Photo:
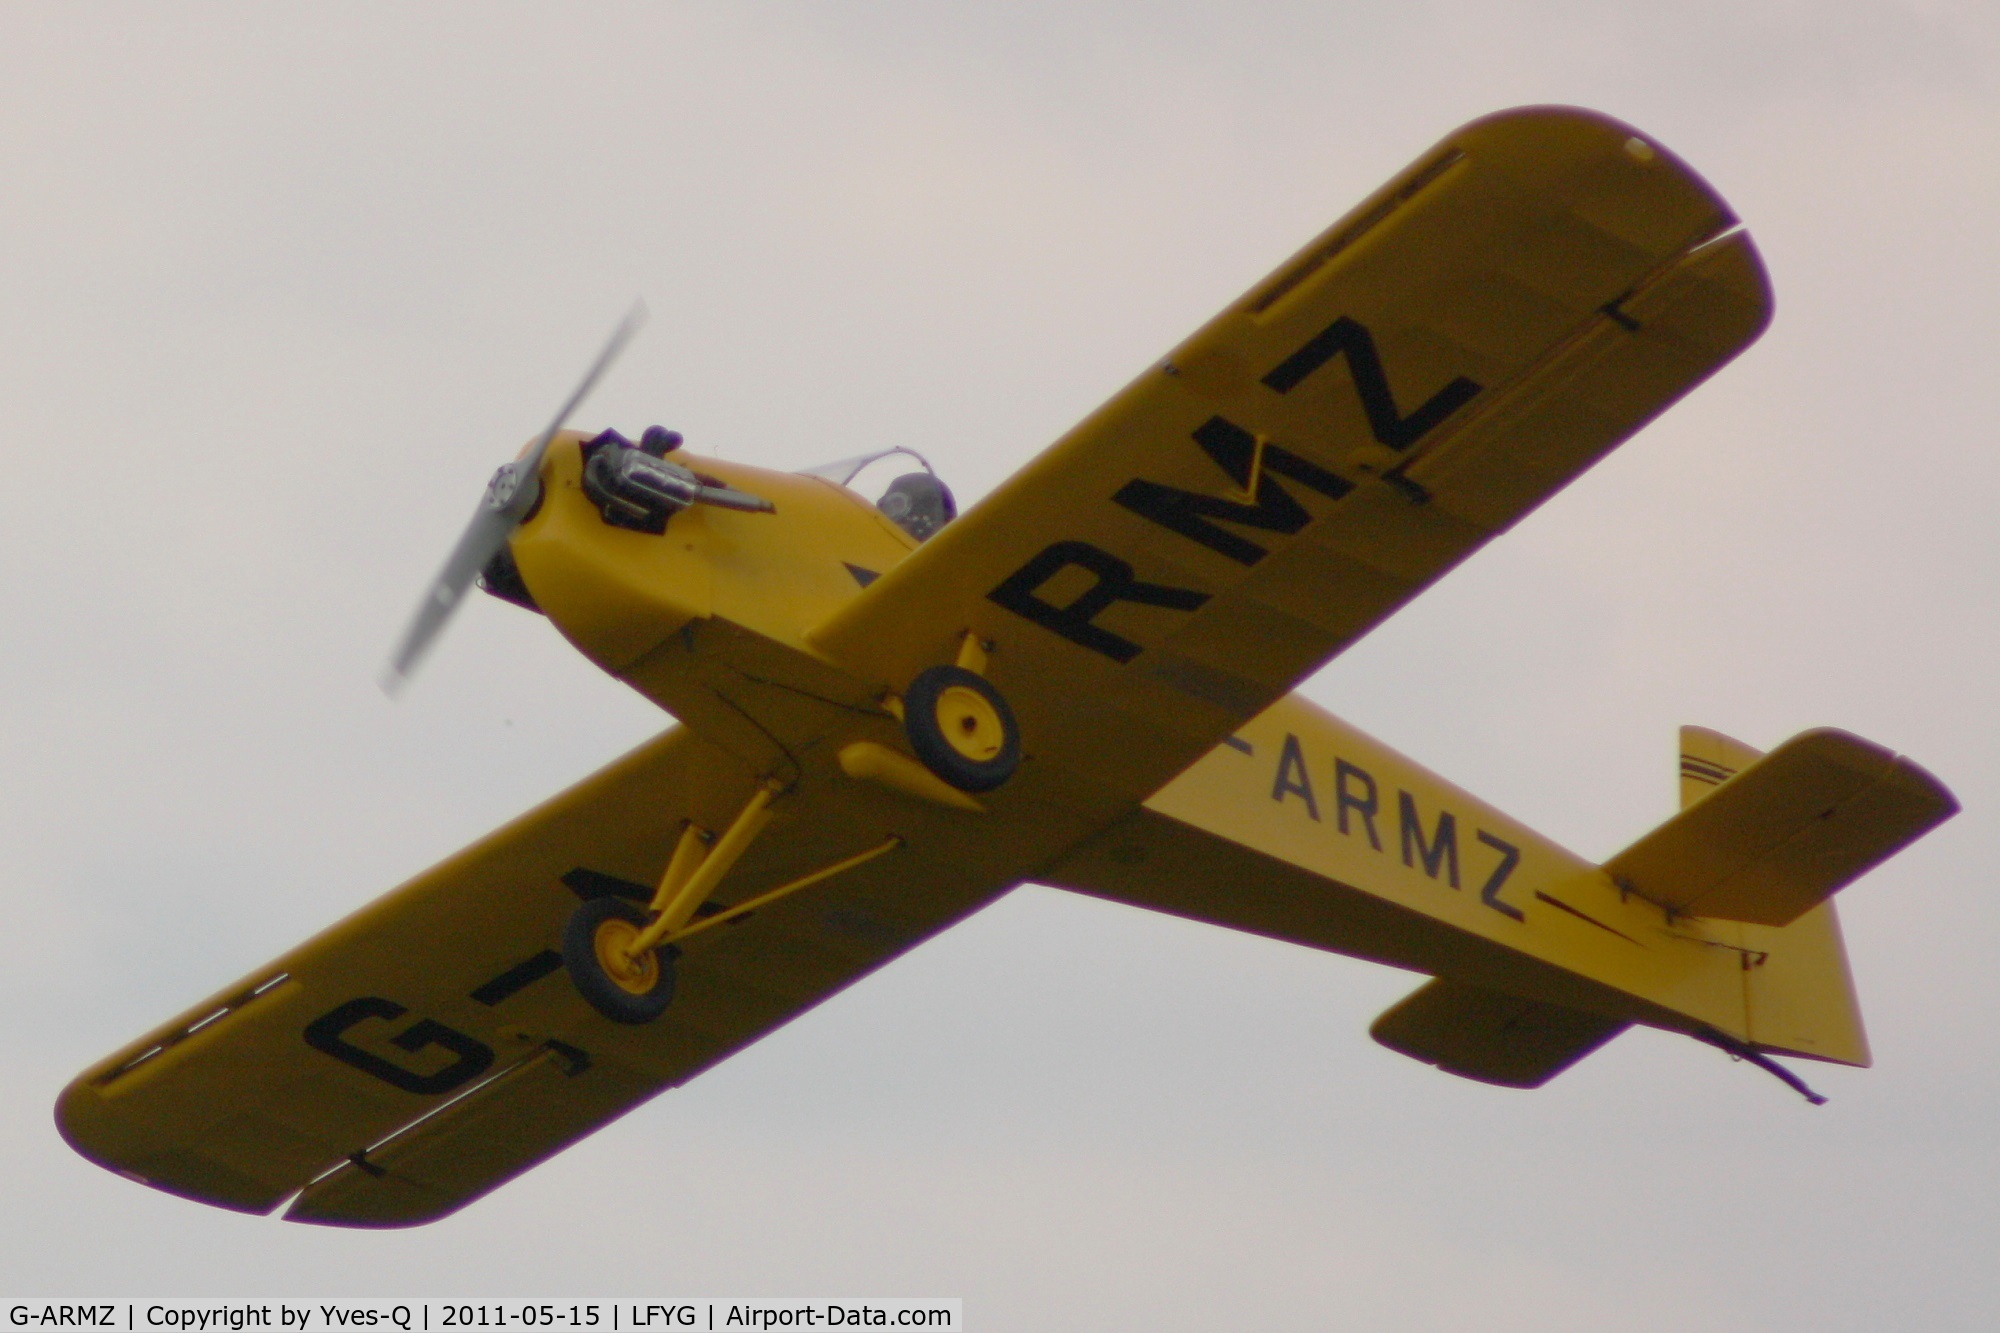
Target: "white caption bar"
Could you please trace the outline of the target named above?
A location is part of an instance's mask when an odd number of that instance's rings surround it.
[[[486,1333],[552,1330],[562,1333],[674,1333],[680,1330],[755,1331],[814,1329],[914,1329],[962,1331],[962,1299],[883,1298],[819,1300],[641,1298],[628,1300],[256,1300],[130,1300],[99,1301],[10,1299],[0,1303],[5,1321],[0,1333],[27,1330],[79,1330],[90,1333],[242,1333],[252,1330],[300,1333]]]

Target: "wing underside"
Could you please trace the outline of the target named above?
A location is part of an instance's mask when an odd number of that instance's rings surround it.
[[[907,849],[689,940],[674,1008],[642,1029],[607,1022],[574,993],[557,953],[562,924],[580,898],[610,893],[648,898],[685,820],[719,828],[751,789],[752,776],[728,756],[679,729],[659,738],[78,1077],[59,1101],[58,1125],[83,1155],[146,1184],[224,1207],[266,1213],[291,1197],[290,1219],[343,1225],[402,1226],[440,1217],[779,1026],[1005,888]],[[879,841],[897,813],[850,789],[790,802],[724,887],[730,904]]]
[[[833,659],[894,689],[952,652],[967,627],[996,645],[987,672],[1013,703],[1028,751],[1139,801],[1498,533],[1514,523],[1751,342],[1767,323],[1771,301],[1759,257],[1724,205],[1688,168],[1626,127],[1583,111],[1534,107],[1481,120],[1451,136],[864,593],[812,637]]]

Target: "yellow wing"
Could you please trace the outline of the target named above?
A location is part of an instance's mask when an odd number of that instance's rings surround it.
[[[1752,341],[1767,323],[1771,300],[1758,256],[1720,199],[1684,165],[1628,128],[1582,110],[1533,107],[1466,126],[1320,237],[812,635],[828,656],[894,689],[952,652],[967,627],[997,644],[987,672],[1015,706],[1029,754],[1089,773],[1105,796],[1140,800],[1485,542],[1504,530]]]
[[[560,927],[582,895],[650,896],[684,820],[721,828],[751,792],[752,774],[684,729],[667,733],[79,1076],[58,1102],[58,1126],[75,1149],[105,1166],[167,1191],[237,1210],[266,1212],[297,1192],[290,1219],[359,1226],[413,1225],[451,1212],[661,1090],[689,1079],[995,895],[1005,885],[908,850],[692,938],[673,1009],[642,1029],[607,1022],[582,1002],[560,967]],[[781,805],[771,829],[727,881],[731,904],[882,840],[889,819],[857,784]]]

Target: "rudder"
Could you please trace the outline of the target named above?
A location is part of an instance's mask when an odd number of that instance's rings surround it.
[[[1745,1027],[1751,1045],[1760,1050],[1865,1067],[1871,1058],[1835,904],[1830,896],[1781,927],[1744,921],[1712,921],[1717,928],[1735,931],[1743,960]],[[1697,805],[1765,756],[1761,752],[1720,732],[1687,725],[1680,730],[1680,786],[1683,811]],[[1923,824],[1925,828],[1955,810],[1955,803],[1937,786],[1938,802]],[[1896,763],[1922,774],[1904,760]],[[1897,848],[1910,839],[1897,837]]]

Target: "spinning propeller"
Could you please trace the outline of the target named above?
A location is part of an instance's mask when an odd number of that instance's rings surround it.
[[[477,510],[420,603],[381,677],[384,690],[393,696],[410,677],[476,579],[500,553],[540,498],[540,469],[550,444],[646,320],[644,303],[635,303],[549,425],[514,461],[497,469]],[[653,428],[638,448],[607,432],[620,448],[597,450],[587,471],[585,489],[602,509],[607,523],[658,532],[668,516],[697,502],[745,512],[776,512],[771,502],[705,477],[663,456],[679,444],[679,435]]]
[[[420,603],[382,676],[382,688],[393,696],[408,679],[480,573],[499,552],[540,496],[540,466],[552,441],[646,320],[644,302],[637,302],[624,317],[583,378],[546,429],[514,461],[497,469],[477,510]]]

